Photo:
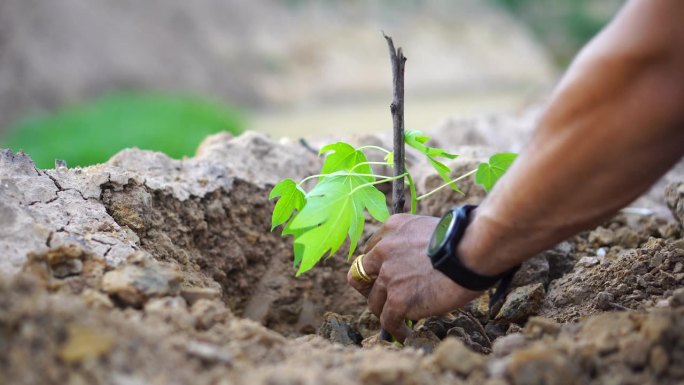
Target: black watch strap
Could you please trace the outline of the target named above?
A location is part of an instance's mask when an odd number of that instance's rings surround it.
[[[477,206],[467,205],[458,208],[454,210],[455,222],[452,235],[450,233],[450,243],[449,252],[431,260],[433,267],[448,277],[460,286],[473,291],[483,291],[492,287],[498,283],[496,282],[502,281],[503,286],[508,286],[512,277],[520,266],[517,266],[510,270],[495,276],[486,276],[473,271],[464,265],[460,260],[456,252],[457,247],[469,223],[469,215]],[[497,292],[502,291],[500,286]]]

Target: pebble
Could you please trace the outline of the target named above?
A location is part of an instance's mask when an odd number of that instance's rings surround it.
[[[435,350],[433,354],[433,359],[436,366],[444,370],[452,371],[462,376],[467,376],[476,371],[483,370],[486,361],[485,357],[472,351],[462,342],[455,338],[446,338]]]
[[[512,287],[517,287],[535,283],[542,283],[546,285],[549,280],[550,268],[549,263],[543,255],[538,255],[524,262],[521,267],[515,275],[511,284]]]
[[[318,335],[332,342],[347,346],[348,345],[360,345],[363,339],[360,333],[353,327],[353,317],[349,316],[343,316],[336,313],[328,312],[324,314],[324,319],[318,330]]]
[[[600,262],[599,258],[595,257],[590,257],[586,256],[581,258],[580,259],[577,264],[577,265],[585,267],[589,267],[594,266],[599,264]]]
[[[684,288],[679,288],[673,291],[672,297],[670,301],[671,306],[676,307],[684,306]]]
[[[613,231],[603,227],[599,227],[594,230],[589,234],[588,241],[593,244],[600,246],[609,246],[615,243],[615,239],[616,237]]]
[[[113,337],[105,331],[88,326],[78,325],[71,325],[68,329],[68,335],[67,340],[58,353],[59,357],[66,363],[75,363],[92,358],[97,358],[110,351],[113,347],[115,341]]]
[[[220,324],[231,318],[232,318],[232,313],[221,301],[213,301],[206,299],[200,299],[191,306],[190,313],[195,319],[195,326],[200,330],[207,330],[216,324]]]
[[[527,338],[523,335],[519,333],[515,333],[500,338],[495,341],[492,348],[492,354],[496,357],[502,357],[506,356],[510,354],[515,350],[522,348],[528,345]]]
[[[196,341],[189,341],[186,346],[186,350],[189,355],[197,358],[206,363],[215,363],[230,364],[233,360],[233,356],[231,352],[217,345]]]
[[[179,285],[182,278],[178,270],[158,264],[153,267],[145,267],[134,265],[126,265],[115,270],[108,272],[103,276],[102,283],[102,289],[125,304],[136,307],[140,307],[150,298],[178,294],[179,290]]]
[[[596,304],[596,308],[600,310],[605,310],[603,311],[611,310],[613,307],[612,303],[613,303],[615,299],[612,293],[604,291],[597,293],[595,302]]]
[[[510,322],[522,322],[526,321],[528,317],[539,312],[543,303],[545,295],[544,286],[540,283],[520,287],[513,290],[506,298],[505,302],[494,319],[503,320]]]
[[[523,330],[525,336],[537,339],[543,336],[556,336],[560,333],[561,329],[561,325],[554,320],[549,318],[541,317],[530,317],[525,326]]]
[[[520,385],[536,385],[540,384],[551,385],[573,385],[581,383],[578,369],[568,359],[557,352],[550,351],[545,347],[534,345],[531,347],[516,351],[512,353],[506,367],[506,374],[513,384]]]
[[[192,305],[199,300],[204,299],[210,300],[217,299],[221,299],[221,290],[217,288],[201,287],[190,287],[186,288],[181,288],[180,295],[187,301],[188,305]]]
[[[478,332],[474,332],[470,334],[461,327],[454,327],[447,332],[447,337],[453,337],[458,339],[471,349],[476,352],[484,354],[488,354],[490,351],[490,343],[486,336],[483,335]]]
[[[431,331],[427,329],[424,329],[415,331],[405,339],[404,346],[414,348],[428,354],[433,352],[440,343],[440,339]]]

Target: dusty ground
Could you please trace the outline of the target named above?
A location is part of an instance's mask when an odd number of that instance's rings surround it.
[[[363,299],[345,286],[346,262],[340,257],[329,259],[302,278],[294,279],[289,242],[269,232],[271,203],[266,199],[270,186],[283,177],[299,178],[314,172],[320,161],[301,146],[250,133],[234,139],[221,135],[206,139],[194,158],[177,161],[156,153],[127,149],[105,164],[84,169],[36,170],[27,156],[0,150],[0,367],[0,383],[15,384],[443,384],[675,384],[684,382],[684,183],[670,183],[666,200],[674,216],[620,214],[596,229],[585,232],[530,260],[516,277],[514,287],[490,315],[486,296],[455,313],[419,321],[415,335],[403,348],[377,340],[377,319],[364,311]],[[478,146],[458,147],[463,155],[454,164],[463,171],[503,143],[480,143],[484,132],[474,124],[457,139]],[[439,209],[464,200],[446,192],[420,209],[424,213],[439,214]],[[439,182],[417,161],[410,166],[420,175],[421,190]],[[662,188],[641,200],[666,210]],[[474,202],[484,196],[475,186],[464,184]],[[453,149],[454,137],[442,134],[442,144]],[[381,136],[358,140],[383,142]]]

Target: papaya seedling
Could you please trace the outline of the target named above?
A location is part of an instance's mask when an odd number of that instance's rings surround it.
[[[380,175],[374,172],[374,167],[393,167],[393,152],[378,146],[363,146],[356,148],[344,142],[338,142],[324,146],[318,155],[326,155],[320,174],[309,176],[298,182],[291,179],[285,179],[276,184],[270,194],[269,199],[277,199],[272,216],[272,230],[283,225],[282,236],[294,236],[294,267],[298,276],[314,267],[325,255],[333,256],[348,238],[349,246],[347,258],[351,257],[355,251],[364,229],[367,213],[377,221],[383,222],[390,216],[385,195],[378,189],[377,185],[402,178],[410,188],[410,212],[415,215],[418,202],[447,187],[458,193],[464,194],[457,186],[458,182],[474,175],[475,182],[489,192],[517,157],[515,153],[501,153],[491,156],[488,162],[480,163],[477,168],[453,179],[451,177],[452,170],[440,160],[455,159],[458,155],[428,145],[429,137],[416,130],[409,130],[404,133],[404,143],[423,154],[445,183],[426,194],[418,196],[413,178],[408,171],[396,176]],[[386,154],[382,162],[368,161],[368,151],[378,151]],[[304,187],[311,181],[316,182],[307,192]]]

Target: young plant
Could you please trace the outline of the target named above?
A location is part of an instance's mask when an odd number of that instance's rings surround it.
[[[428,193],[418,196],[414,182],[409,172],[396,176],[377,175],[373,170],[373,166],[393,166],[393,152],[378,146],[364,146],[357,148],[342,142],[327,145],[320,150],[320,154],[327,154],[320,174],[310,176],[298,182],[291,179],[285,179],[275,185],[270,194],[269,199],[279,198],[275,205],[272,218],[272,230],[283,224],[282,236],[293,235],[294,263],[298,276],[309,270],[325,255],[334,256],[348,237],[349,241],[348,259],[353,254],[363,231],[366,217],[365,212],[382,223],[390,216],[385,196],[376,185],[404,177],[410,189],[411,213],[415,215],[418,202],[448,186],[461,195],[456,183],[474,174],[476,182],[488,192],[514,161],[516,154],[510,153],[495,154],[487,162],[479,164],[477,168],[451,180],[451,169],[437,159],[454,159],[458,156],[442,149],[431,147],[426,144],[430,138],[419,131],[405,131],[404,143],[423,154],[445,183]],[[385,153],[384,162],[369,162],[365,151],[379,151]],[[316,180],[315,185],[307,192],[304,188],[306,182]]]

